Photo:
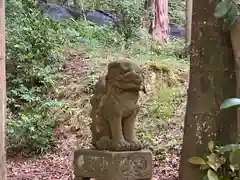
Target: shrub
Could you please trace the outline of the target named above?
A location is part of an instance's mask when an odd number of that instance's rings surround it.
[[[55,73],[57,71],[60,58],[58,52],[64,42],[61,36],[58,35],[59,28],[59,24],[43,17],[37,10],[25,7],[28,5],[23,4],[7,2],[6,7],[6,62],[8,86],[7,90],[8,100],[8,104],[12,111],[21,110],[18,108],[42,102],[39,96],[44,89],[52,85]]]
[[[20,2],[8,1],[6,3],[6,59],[8,108],[11,113],[8,118],[7,130],[8,148],[21,149],[26,148],[38,152],[43,152],[50,149],[55,141],[52,133],[49,119],[50,119],[47,108],[42,105],[52,102],[47,97],[47,88],[53,86],[57,71],[61,61],[60,52],[63,44],[67,42],[61,35],[61,24],[52,21],[46,18],[35,9],[34,8],[34,1],[24,1]]]
[[[32,152],[37,153],[42,153],[46,152],[50,150],[55,146],[55,141],[56,143],[53,133],[52,128],[54,124],[53,123],[50,119],[46,120],[46,119],[42,117],[50,118],[47,114],[39,114],[27,113],[23,113],[18,116],[12,115],[14,116],[10,117],[7,123],[7,131],[6,131],[8,139],[7,144],[7,149],[9,150],[13,150],[17,152],[20,151]]]
[[[117,31],[123,36],[125,41],[128,42],[139,37],[139,30],[141,26],[142,28],[144,15],[145,13],[144,4],[145,0],[124,0],[120,1],[114,0],[100,0],[98,1],[86,1],[82,3],[78,3],[82,6],[81,9],[87,10],[94,9],[98,9],[108,11],[113,13],[118,17],[119,21],[118,25],[117,26]]]
[[[119,17],[120,21],[117,30],[118,28],[119,33],[122,34],[126,41],[127,41],[131,38],[137,38],[137,37],[140,27],[142,27],[143,19],[145,13],[144,6],[144,1],[142,0],[131,0],[133,1],[126,0],[118,1],[116,0],[112,2],[113,10],[114,8],[113,12]]]

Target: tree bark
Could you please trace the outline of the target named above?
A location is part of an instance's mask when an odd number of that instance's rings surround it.
[[[5,145],[5,110],[6,90],[5,70],[5,33],[4,35],[5,27],[5,5],[4,0],[1,0],[0,9],[0,179],[2,180],[6,180],[6,164]]]
[[[144,16],[144,26],[148,31],[149,34],[152,34],[152,21],[153,17],[152,10],[152,4],[151,6],[152,1],[150,0],[145,0],[144,7],[144,8],[146,12],[146,14]]]
[[[185,34],[185,44],[186,54],[188,55],[189,48],[191,43],[191,34],[192,18],[192,10],[193,0],[186,0],[186,19]]]
[[[240,40],[239,42],[240,36],[240,15],[237,20],[233,26],[231,28],[231,40],[234,52],[235,61],[236,65],[236,69],[237,83],[237,92],[236,97],[240,98]],[[240,131],[240,108],[238,108],[238,128]],[[240,138],[240,136],[238,137]],[[239,140],[240,143],[240,139]]]
[[[231,97],[235,97],[236,91],[236,78],[234,70],[235,63],[230,38],[230,32],[223,32],[223,21],[215,18],[214,14],[216,5],[216,1],[202,0],[194,0],[193,3],[192,28],[192,38],[190,48],[190,75],[187,106],[184,125],[184,134],[182,150],[180,163],[179,176],[179,180],[200,180],[200,174],[199,167],[189,163],[188,159],[193,156],[198,156],[203,157],[208,151],[207,145],[210,140],[217,140],[217,144],[223,144],[236,142],[237,136],[237,113],[235,108],[229,109],[220,113],[219,108],[221,103],[226,99]]]
[[[169,26],[168,9],[168,0],[151,0],[151,5],[154,11],[154,17],[151,23],[151,27],[153,38],[156,42],[157,41],[161,44],[167,41],[167,40],[169,36]]]

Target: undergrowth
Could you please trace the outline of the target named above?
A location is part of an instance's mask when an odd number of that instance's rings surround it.
[[[88,64],[91,69],[88,73],[85,93],[91,93],[94,84],[98,76],[102,71],[100,65],[115,59],[124,58],[132,59],[137,63],[142,64],[148,61],[159,62],[171,68],[184,66],[181,58],[183,40],[177,40],[171,41],[161,48],[153,45],[145,31],[141,29],[141,25],[143,11],[133,4],[141,5],[142,1],[125,1],[107,5],[111,10],[117,14],[128,14],[123,17],[125,23],[115,29],[105,26],[98,26],[89,22],[69,20],[57,22],[44,17],[34,6],[34,1],[25,1],[21,2],[7,0],[6,5],[6,54],[8,110],[7,135],[7,149],[10,151],[26,151],[32,153],[44,153],[53,149],[56,145],[57,140],[54,135],[53,129],[58,123],[50,112],[51,108],[62,108],[65,102],[56,100],[49,92],[49,89],[56,86],[59,72],[64,61],[63,51],[66,47],[76,48],[79,53],[84,52],[89,56]],[[170,119],[174,109],[179,103],[178,98],[177,88],[165,88],[155,92],[153,102],[149,108],[151,119]],[[100,8],[106,5],[103,1],[99,1],[96,7]],[[136,20],[132,22],[132,18]],[[85,8],[90,7],[86,5]]]
[[[155,91],[152,98],[149,99],[149,103],[146,103],[146,105],[143,109],[143,113],[141,118],[140,121],[138,130],[141,135],[141,136],[145,137],[147,136],[152,138],[150,139],[154,139],[154,137],[158,135],[162,132],[162,128],[169,123],[176,109],[180,104],[182,101],[182,94],[180,93],[181,89],[182,88],[177,87],[173,88],[164,87]]]
[[[149,110],[151,112],[149,112],[153,118],[153,119],[161,121],[168,121],[173,115],[176,108],[177,107],[180,105],[182,96],[181,98],[180,88],[175,88],[163,87],[163,88],[156,90],[156,92],[154,95],[153,99],[153,103]]]
[[[166,62],[161,66],[159,66],[160,60],[150,65],[154,67],[151,71],[156,74],[156,77],[154,85],[153,90],[142,107],[139,116],[139,121],[137,130],[140,140],[147,145],[152,148],[153,152],[156,152],[160,147],[160,141],[162,141],[161,136],[167,132],[165,132],[169,125],[176,123],[179,124],[176,126],[180,127],[182,123],[176,122],[172,118],[176,116],[176,112],[178,108],[184,100],[185,88],[184,82],[185,83],[187,79],[184,79],[188,70],[183,70],[179,75],[179,68],[186,69],[187,67],[187,63],[182,63],[182,66],[178,66],[175,62],[175,66],[171,67],[171,63],[175,61],[172,59],[170,64],[165,64]],[[165,145],[168,146],[164,149],[173,147],[180,142],[178,136],[170,138],[173,139]],[[148,83],[153,83],[152,81]]]
[[[34,7],[33,2],[28,1],[23,4],[18,1],[6,1],[6,57],[7,83],[8,120],[7,123],[7,149],[10,150],[16,149],[19,151],[23,150],[37,152],[45,152],[52,149],[55,140],[51,128],[50,116],[48,112],[49,107],[57,106],[60,104],[47,95],[47,89],[54,85],[56,76],[62,61],[63,60],[61,56],[62,44],[66,43],[65,39],[61,36],[62,30],[60,24],[43,17]]]

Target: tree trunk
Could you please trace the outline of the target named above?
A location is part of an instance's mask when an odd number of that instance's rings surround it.
[[[168,0],[151,0],[151,5],[154,11],[154,17],[151,23],[151,27],[153,38],[153,39],[157,41],[161,44],[167,41],[169,34],[169,26],[168,9]]]
[[[143,26],[147,29],[149,34],[152,34],[152,22],[153,18],[152,9],[152,3],[151,5],[152,1],[150,0],[145,0],[144,7],[144,8],[146,12],[144,16],[144,24]]]
[[[5,20],[4,22],[5,14],[5,9],[4,0],[1,0],[0,9],[0,179],[2,180],[6,180],[6,165],[5,146],[5,100],[6,92],[5,94],[6,87],[5,82],[6,84],[5,77],[5,33],[4,35],[5,27]]]
[[[192,18],[192,10],[193,0],[186,0],[186,19],[185,34],[185,45],[186,53],[188,56],[189,49],[191,42],[191,34]]]
[[[194,0],[193,3],[192,28],[192,38],[190,48],[191,61],[190,64],[190,76],[188,92],[188,99],[184,125],[184,134],[182,150],[180,163],[179,178],[181,180],[200,180],[200,174],[199,167],[193,165],[188,162],[188,158],[195,156],[203,156],[208,150],[207,145],[211,138],[213,140],[217,139],[220,144],[235,142],[237,138],[237,117],[236,108],[229,109],[220,113],[219,110],[220,105],[226,98],[235,97],[236,91],[236,77],[234,71],[234,61],[233,52],[231,44],[229,32],[223,32],[223,21],[216,19],[214,15],[216,5],[216,1],[202,0]]]
[[[237,21],[235,23],[232,27],[230,33],[231,31],[231,40],[234,52],[236,67],[237,84],[237,92],[236,97],[240,98],[240,40],[239,42],[240,36],[240,17],[238,17]],[[238,128],[240,131],[240,108],[238,108]],[[240,136],[238,137],[240,138]],[[240,141],[240,139],[238,140]]]

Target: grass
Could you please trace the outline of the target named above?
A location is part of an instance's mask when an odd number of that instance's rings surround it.
[[[166,121],[164,120],[169,121],[172,117],[177,106],[178,107],[180,105],[182,96],[180,92],[181,89],[179,88],[173,88],[163,87],[162,89],[158,89],[154,95],[152,104],[149,109],[151,116],[155,119]]]
[[[173,120],[177,110],[185,99],[186,85],[185,87],[186,81],[187,71],[180,71],[177,69],[171,69],[175,66],[167,66],[167,64],[160,66],[157,64],[151,62],[149,66],[151,74],[154,80],[147,80],[151,86],[150,87],[151,90],[148,96],[143,99],[145,99],[142,103],[142,108],[139,114],[138,131],[139,136],[143,142],[149,145],[149,146],[153,146],[153,150],[159,149],[158,148],[159,142],[158,138],[165,134],[169,127],[173,124],[175,120]],[[179,121],[174,128],[178,131],[181,127],[183,123],[183,117],[181,117],[176,120]],[[180,142],[173,139],[169,142],[166,142],[168,147],[170,142]],[[185,110],[184,107],[180,109],[181,112]],[[160,144],[164,144],[162,141]]]

